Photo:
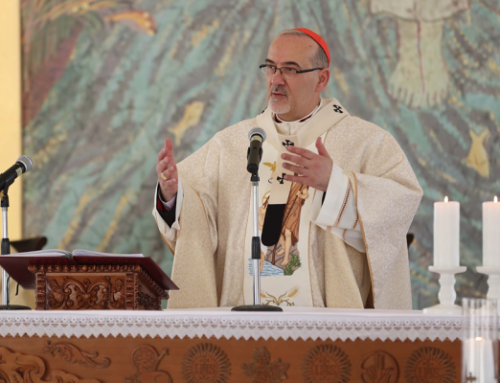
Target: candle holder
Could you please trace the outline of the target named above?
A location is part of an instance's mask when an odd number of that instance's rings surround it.
[[[462,302],[463,310],[462,360],[462,382],[491,383],[496,383],[498,378],[498,299],[490,299],[463,298]]]
[[[462,311],[462,308],[454,303],[456,298],[456,292],[454,286],[456,281],[454,276],[455,274],[465,272],[466,268],[465,266],[449,267],[433,266],[429,266],[429,271],[440,274],[438,282],[440,286],[438,296],[440,304],[424,309],[423,314],[442,315],[461,315]]]
[[[487,266],[478,266],[476,269],[478,273],[482,273],[483,274],[488,275],[487,285],[488,285],[487,299],[500,299],[500,268]]]

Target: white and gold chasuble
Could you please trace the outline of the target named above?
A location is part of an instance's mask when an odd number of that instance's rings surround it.
[[[262,302],[271,304],[309,306],[391,309],[412,309],[411,292],[406,235],[423,194],[414,173],[399,145],[388,132],[372,124],[348,114],[335,99],[324,100],[321,107],[297,133],[296,138],[278,134],[270,111],[266,110],[254,119],[243,121],[219,132],[200,149],[178,164],[180,187],[177,197],[176,220],[170,228],[154,207],[153,213],[162,236],[174,255],[172,278],[181,290],[170,292],[169,308],[233,306],[253,303],[250,262],[251,217],[250,213],[251,195],[250,175],[246,169],[249,130],[258,126],[268,133],[263,150],[264,157],[260,167],[259,205],[262,218],[271,203],[286,204],[288,209],[301,219],[288,222],[284,216],[282,234],[276,245],[263,247]],[[279,185],[283,172],[280,154],[284,151],[283,142],[298,139],[297,145],[316,152],[314,141],[320,136],[338,171],[330,180],[328,192],[323,200],[323,192],[285,182]],[[329,214],[323,207],[329,203],[355,206],[350,213]],[[333,186],[335,179],[347,181],[348,188],[337,192]],[[288,198],[292,188],[299,204],[292,204]]]

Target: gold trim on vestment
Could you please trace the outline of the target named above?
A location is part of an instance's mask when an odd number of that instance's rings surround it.
[[[370,291],[366,302],[364,302],[365,308],[371,294],[372,301],[374,306],[375,299],[374,284],[374,279],[372,269],[371,260],[369,254],[369,247],[365,235],[364,227],[361,216],[358,208],[357,214],[364,243],[365,243],[367,263],[368,265],[370,276]],[[356,176],[354,172],[352,172],[355,181],[354,183],[356,206],[358,206],[357,195],[358,197],[357,188],[357,180]]]

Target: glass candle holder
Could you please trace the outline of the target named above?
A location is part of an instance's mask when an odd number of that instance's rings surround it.
[[[487,299],[463,298],[462,302],[463,320],[462,353],[462,383],[498,383],[498,311],[499,305],[497,299]]]

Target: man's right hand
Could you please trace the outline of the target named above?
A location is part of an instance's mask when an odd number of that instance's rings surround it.
[[[165,145],[159,152],[156,166],[156,170],[161,191],[163,197],[166,202],[172,200],[177,193],[178,189],[178,175],[173,150],[173,144],[170,138],[165,138]]]

